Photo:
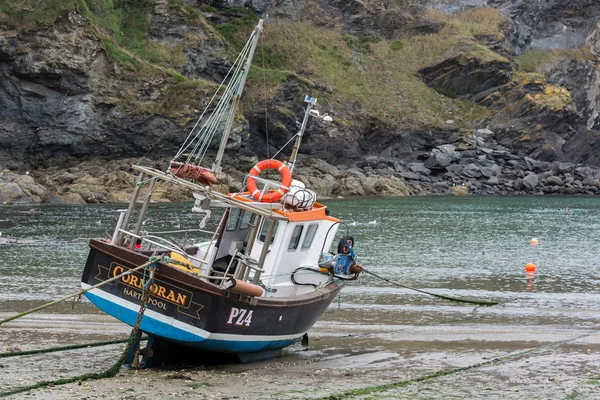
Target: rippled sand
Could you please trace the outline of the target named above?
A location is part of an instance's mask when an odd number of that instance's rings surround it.
[[[83,398],[134,399],[190,398],[205,399],[293,399],[325,397],[355,389],[392,384],[375,392],[368,388],[365,393],[355,393],[349,398],[368,399],[447,399],[451,398],[524,399],[600,398],[600,327],[595,325],[592,312],[575,324],[560,323],[569,312],[540,310],[540,318],[528,317],[528,309],[499,317],[495,309],[455,306],[438,322],[415,325],[409,323],[413,315],[398,312],[385,324],[364,323],[359,315],[351,323],[346,316],[354,311],[342,304],[341,308],[332,307],[310,333],[309,347],[294,346],[286,350],[281,358],[249,364],[221,364],[197,362],[193,365],[170,366],[152,370],[132,370],[123,368],[117,377],[40,389],[11,397],[33,399],[79,399]],[[17,345],[26,350],[76,343],[125,338],[129,332],[128,327],[105,315],[93,313],[89,305],[78,305],[80,313],[34,314],[0,326],[2,347]],[[50,380],[101,371],[111,366],[120,357],[124,344],[39,355],[0,358],[0,391],[32,384],[41,380]],[[489,364],[448,375],[394,387],[399,382],[413,380],[441,371],[447,371],[486,362]],[[578,337],[573,341],[504,360],[509,355]],[[1,319],[11,314],[3,311]]]

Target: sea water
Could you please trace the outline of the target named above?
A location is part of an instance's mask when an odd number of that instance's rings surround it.
[[[545,321],[554,324],[592,324],[600,304],[600,251],[598,231],[600,227],[600,197],[567,197],[529,196],[525,197],[417,197],[363,198],[323,201],[342,222],[331,250],[336,248],[338,237],[347,233],[354,237],[358,263],[370,271],[404,285],[447,296],[503,301],[500,306],[490,308],[478,318],[520,323]],[[110,237],[123,205],[101,205],[69,206],[0,206],[0,311],[22,311],[34,304],[41,304],[79,290],[81,274],[88,254],[87,239],[91,237]],[[391,284],[364,273],[358,280],[347,283],[324,317],[337,322],[395,324],[400,323],[425,324],[472,313],[473,305],[451,302]],[[191,203],[152,204],[143,231],[154,232],[163,229],[197,229],[203,215],[189,213]],[[525,274],[525,264],[532,262],[537,266],[536,274]],[[219,219],[215,214],[205,229],[215,229]],[[195,241],[196,233],[180,237],[181,243]],[[538,246],[531,245],[531,238],[538,238]]]

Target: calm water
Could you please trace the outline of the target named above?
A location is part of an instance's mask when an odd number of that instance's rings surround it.
[[[600,227],[600,198],[586,197],[430,197],[341,200],[327,201],[333,215],[341,218],[356,241],[355,247],[361,265],[375,272],[408,285],[446,295],[506,300],[507,304],[486,309],[485,319],[503,317],[517,321],[530,314],[532,318],[547,318],[560,323],[591,323],[600,305],[600,252],[598,231]],[[121,206],[40,206],[37,213],[29,207],[0,207],[0,239],[18,238],[19,244],[0,244],[0,311],[20,309],[18,304],[52,300],[79,289],[79,278],[87,256],[86,237],[110,236]],[[429,319],[471,312],[472,306],[446,302],[365,276],[345,287],[340,298],[340,306],[334,304],[324,318],[348,322],[391,324],[402,313],[402,318],[411,317],[415,323],[427,323]],[[155,204],[144,229],[151,231],[166,222],[186,228],[197,227],[201,215],[191,221],[187,212],[191,204]],[[538,267],[534,279],[525,275],[525,265],[533,261]],[[529,244],[533,236],[540,241],[536,248]],[[217,220],[214,216],[210,228],[214,229]]]

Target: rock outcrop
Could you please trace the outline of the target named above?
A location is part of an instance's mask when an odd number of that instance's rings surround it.
[[[260,159],[273,156],[295,136],[303,109],[302,98],[307,92],[319,97],[319,109],[333,116],[334,124],[311,119],[302,146],[296,175],[321,196],[455,194],[598,193],[600,101],[600,9],[594,0],[543,1],[491,0],[429,0],[418,3],[402,0],[344,1],[306,0],[214,0],[201,3],[146,0],[147,30],[138,38],[153,56],[126,49],[114,28],[96,24],[80,7],[58,13],[54,23],[22,32],[0,15],[0,165],[0,203],[43,202],[101,203],[127,200],[134,176],[129,164],[143,160],[161,168],[178,149],[231,64],[231,46],[237,45],[253,12],[267,14],[279,24],[300,24],[307,29],[339,32],[339,42],[327,44],[325,35],[314,38],[311,50],[323,59],[329,75],[353,73],[355,88],[345,94],[301,58],[292,72],[284,70],[286,53],[277,41],[261,46],[262,61],[260,81],[275,81],[263,97],[252,97],[243,104],[226,150],[227,160],[217,190],[240,190],[245,174]],[[412,55],[405,47],[427,58],[427,64],[390,56],[394,62],[367,79],[370,64],[391,54]],[[403,91],[402,85],[391,86],[392,69],[415,68],[403,76],[415,78],[405,86],[419,86],[419,92]],[[160,187],[156,196],[166,201],[188,197],[187,191]],[[375,81],[390,91],[373,106],[366,95]],[[548,57],[534,62],[535,67],[528,71],[518,59],[535,49]],[[434,41],[451,32],[455,42],[436,47]],[[225,7],[245,7],[251,11],[218,10]],[[424,99],[406,99],[406,93],[419,93]],[[487,7],[483,12],[464,15],[476,7]],[[433,111],[418,109],[431,106],[438,115],[427,118]]]

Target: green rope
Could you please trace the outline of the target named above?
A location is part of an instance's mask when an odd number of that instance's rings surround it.
[[[475,300],[469,299],[464,299],[433,293],[396,282],[389,279],[376,274],[364,268],[363,267],[362,271],[375,277],[382,280],[395,285],[439,298],[452,301],[473,304],[485,306],[491,306],[500,304],[500,302],[496,301]]]
[[[53,381],[42,381],[32,385],[8,390],[0,393],[0,397],[4,397],[25,392],[50,385],[54,386],[77,382],[81,383],[87,380],[95,380],[113,377],[119,372],[129,351],[131,345],[135,337],[139,331],[139,327],[149,299],[150,290],[146,290],[144,295],[144,290],[150,286],[153,276],[151,277],[143,288],[143,295],[142,302],[136,323],[131,332],[124,351],[116,363],[106,370],[102,372],[94,373],[88,373],[73,377],[60,379]],[[144,278],[147,270],[156,270],[156,263],[160,259],[152,255],[148,261],[140,266],[128,271],[130,273],[135,270],[144,268]],[[0,320],[0,323],[5,322]],[[108,280],[102,283],[110,281]]]
[[[154,177],[152,177],[142,181],[138,181],[136,184],[137,187],[139,187],[143,185],[148,182],[152,182],[150,181],[155,180],[158,178]]]
[[[463,367],[447,370],[442,370],[420,377],[413,379],[385,384],[350,390],[342,393],[319,398],[312,400],[340,400],[358,396],[362,396],[377,392],[383,392],[436,378],[454,374],[491,365],[495,365],[545,350],[561,346],[561,345],[570,343],[583,338],[598,334],[600,330],[595,331],[577,336],[573,338],[552,343],[516,353]]]
[[[19,318],[32,313],[43,309],[74,297],[82,295],[91,290],[99,287],[111,282],[119,279],[126,275],[130,274],[140,269],[145,268],[149,265],[159,260],[153,256],[150,257],[148,262],[130,270],[124,272],[89,288],[80,290],[75,293],[65,296],[59,299],[35,308],[28,310],[7,318],[0,320],[0,325],[5,323]]]
[[[69,350],[92,347],[96,347],[108,345],[125,343],[130,339],[118,339],[120,340],[115,340],[99,342],[95,342],[84,344],[78,344],[65,346],[53,347],[44,349],[30,350],[26,351],[8,352],[0,353],[0,358],[5,358],[9,357],[31,355],[48,353]]]

